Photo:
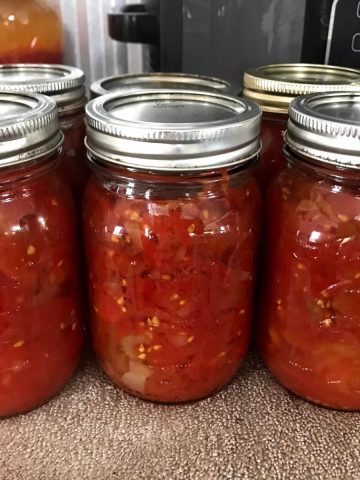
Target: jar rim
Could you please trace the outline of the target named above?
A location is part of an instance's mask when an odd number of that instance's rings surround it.
[[[61,147],[63,143],[63,134],[60,130],[58,115],[55,101],[50,98],[43,95],[30,93],[16,93],[0,92],[0,107],[2,114],[0,121],[0,168],[24,163],[38,159],[53,152]]]
[[[22,64],[6,64],[0,65],[0,90],[8,92],[17,93],[29,92],[42,94],[52,97],[56,103],[60,114],[70,113],[85,107],[86,101],[85,76],[83,71],[77,68],[59,64]]]
[[[298,97],[292,101],[289,110],[289,118],[284,139],[285,143],[294,151],[309,157],[321,163],[338,167],[354,169],[360,169],[360,93],[348,92],[327,92]]]
[[[244,74],[244,86],[243,95],[257,102],[264,111],[276,113],[287,113],[290,103],[296,96],[327,91],[349,91],[360,92],[360,70],[337,66],[318,64],[293,63],[291,64],[275,64],[267,65],[248,70]]]
[[[117,92],[99,97],[91,101],[86,107],[87,138],[86,142],[88,150],[93,154],[109,162],[133,168],[156,171],[172,171],[177,172],[210,170],[216,168],[227,167],[246,162],[258,153],[260,146],[260,129],[261,111],[255,103],[247,100],[211,92],[188,90],[155,89],[132,92],[122,94]]]
[[[210,91],[228,94],[235,93],[233,84],[224,80],[214,77],[194,74],[182,73],[148,72],[149,73],[130,74],[109,76],[96,81],[91,84],[90,89],[92,99],[102,95],[117,91],[127,92],[142,89],[167,88],[172,89],[176,88],[194,90],[201,90]]]

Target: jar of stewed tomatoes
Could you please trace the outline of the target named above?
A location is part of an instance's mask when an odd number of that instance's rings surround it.
[[[92,317],[92,335],[95,351],[105,371],[116,384],[128,392],[145,399],[162,402],[181,402],[202,398],[221,388],[233,377],[246,353],[249,337],[254,277],[254,263],[259,227],[260,193],[252,172],[259,150],[260,111],[256,104],[233,97],[196,91],[149,90],[141,92],[106,95],[92,101],[87,107],[87,143],[90,159],[94,172],[84,196],[84,232],[86,244]]]
[[[162,88],[210,91],[218,93],[231,94],[237,93],[235,86],[224,80],[212,77],[200,75],[184,73],[174,73],[153,72],[146,73],[110,76],[93,82],[90,88],[91,96],[93,98],[116,91],[123,93],[125,92],[148,89],[157,89]]]
[[[288,119],[288,108],[292,99],[300,95],[326,91],[360,91],[360,70],[326,65],[298,64],[280,64],[264,66],[244,72],[244,96],[257,102],[261,107],[263,111],[262,132],[261,130],[262,152],[256,173],[263,190],[265,190],[271,178],[284,166],[283,145],[282,133],[286,128],[286,123]]]
[[[85,132],[84,115],[84,108],[86,101],[84,79],[84,75],[82,71],[76,68],[62,65],[30,64],[14,64],[12,65],[0,65],[0,90],[12,92],[33,92],[51,96],[56,102],[59,114],[61,128],[64,134],[64,155],[62,167],[76,197],[80,201],[86,182],[90,173],[86,160],[86,153],[84,143]]]
[[[63,137],[59,129],[55,101],[41,95],[0,93],[1,122],[0,127],[0,363],[0,417],[27,411],[40,405],[58,392],[73,373],[79,358],[83,336],[81,322],[75,229],[74,207],[71,193],[62,175],[60,153]]]
[[[287,166],[270,185],[267,198],[267,264],[265,280],[260,341],[263,355],[269,368],[284,386],[299,395],[315,403],[340,409],[360,409],[360,145],[360,94],[348,93],[319,94],[296,98],[290,106],[288,129],[285,137]]]

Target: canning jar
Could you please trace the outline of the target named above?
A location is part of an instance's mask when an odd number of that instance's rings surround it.
[[[232,94],[236,93],[235,87],[227,81],[212,77],[192,74],[176,73],[157,73],[152,72],[138,74],[110,76],[93,82],[90,88],[91,98],[95,98],[102,95],[116,91],[123,93],[137,90],[166,88],[169,89],[179,89],[209,91],[217,93]]]
[[[59,10],[53,0],[1,0],[0,25],[0,63],[62,63],[63,59],[63,31],[61,18]]]
[[[267,230],[266,249],[267,265],[263,292],[260,337],[262,353],[269,368],[281,383],[290,390],[315,403],[340,409],[360,409],[360,139],[360,95],[352,93],[329,93],[296,98],[290,106],[286,145],[287,167],[275,178],[268,191],[267,202]]]
[[[0,355],[0,417],[28,411],[40,405],[58,392],[73,373],[79,358],[83,336],[80,311],[74,209],[72,197],[59,169],[62,135],[59,130],[55,101],[44,96],[35,94],[16,94],[0,93],[0,107],[2,115],[0,127]]]
[[[288,108],[292,99],[300,95],[326,91],[360,91],[360,70],[326,65],[294,64],[280,64],[263,66],[244,73],[244,88],[243,93],[245,97],[257,102],[263,111],[262,129],[261,131],[262,151],[256,174],[263,191],[265,191],[271,179],[285,165],[283,151],[283,142],[282,135],[286,128],[286,123],[288,119]]]
[[[90,171],[86,161],[86,152],[84,144],[85,131],[84,116],[84,106],[86,102],[84,79],[84,75],[82,71],[76,68],[63,65],[27,64],[16,64],[12,65],[0,65],[0,90],[11,92],[30,92],[41,93],[52,97],[56,102],[59,114],[61,128],[64,134],[64,153],[62,167],[79,205],[81,199]]]
[[[87,107],[87,143],[94,172],[84,196],[84,233],[87,253],[94,348],[104,370],[115,383],[131,394],[150,400],[162,402],[179,402],[198,399],[218,390],[233,377],[246,353],[250,329],[254,275],[254,262],[259,226],[260,193],[251,171],[259,150],[260,109],[251,102],[216,94],[186,91],[150,90],[136,93],[106,95],[91,102]]]

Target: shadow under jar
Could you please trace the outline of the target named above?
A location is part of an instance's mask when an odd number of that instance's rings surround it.
[[[360,410],[360,142],[360,95],[349,93],[329,93],[300,97],[292,102],[289,112],[290,116],[286,138],[287,166],[276,178],[269,188],[266,207],[267,223],[267,266],[264,285],[260,334],[261,350],[268,367],[280,382],[291,391],[315,403],[339,409]]]
[[[286,125],[288,118],[288,110],[291,100],[300,95],[326,91],[349,91],[360,92],[359,80],[360,70],[334,66],[324,65],[296,64],[278,64],[264,66],[245,72],[244,77],[244,86],[243,95],[259,104],[263,111],[261,134],[262,149],[256,172],[256,176],[263,191],[265,192],[270,181],[285,165],[283,150],[283,133],[286,129]]]
[[[28,411],[38,406],[59,392],[74,371],[80,355],[83,336],[80,307],[74,206],[71,193],[64,181],[60,168],[60,155],[63,138],[59,128],[55,101],[41,95],[0,93],[0,107],[2,114],[0,126],[0,323],[0,417],[7,416]]]
[[[260,194],[252,172],[259,150],[260,109],[251,102],[211,93],[157,90],[124,95],[114,94],[97,98],[87,106],[87,143],[94,172],[84,196],[84,233],[86,245],[92,318],[92,335],[95,351],[105,371],[116,384],[133,395],[159,402],[181,402],[199,399],[219,390],[233,377],[247,351],[250,329],[255,256],[260,220]]]
[[[15,64],[11,65],[0,65],[0,90],[11,92],[29,92],[40,93],[51,97],[55,100],[58,109],[61,129],[64,134],[63,157],[62,168],[74,194],[77,205],[80,205],[83,192],[90,173],[90,170],[86,161],[86,150],[84,144],[85,131],[84,116],[84,107],[86,102],[84,73],[79,69],[63,65],[29,64]]]

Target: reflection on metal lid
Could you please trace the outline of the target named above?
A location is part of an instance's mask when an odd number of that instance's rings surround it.
[[[276,65],[268,65],[244,72],[244,95],[249,98],[255,101],[266,111],[281,113],[287,113],[288,107],[292,99],[297,96],[318,92],[329,91],[360,91],[360,70],[326,65],[304,64],[280,64]]]

